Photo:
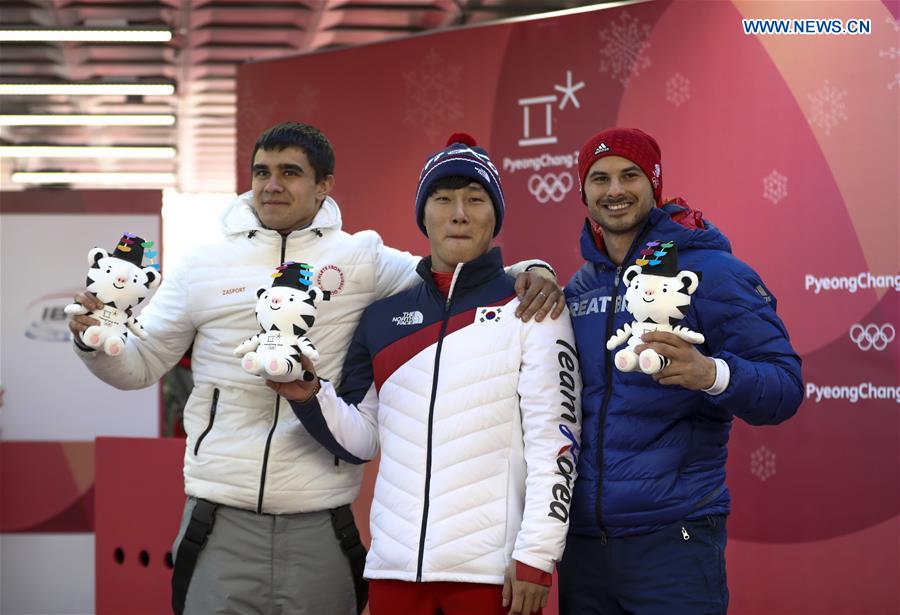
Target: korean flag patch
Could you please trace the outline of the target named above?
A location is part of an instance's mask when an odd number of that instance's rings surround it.
[[[481,307],[477,308],[475,317],[474,324],[479,325],[487,325],[498,324],[502,322],[504,318],[504,307]]]

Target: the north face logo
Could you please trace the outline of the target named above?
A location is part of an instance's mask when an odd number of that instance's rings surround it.
[[[421,324],[423,321],[423,314],[419,311],[414,311],[410,312],[405,312],[400,316],[396,316],[392,318],[392,322],[397,325],[412,325]]]
[[[607,152],[611,150],[610,149],[605,143],[600,143],[597,147],[594,152],[594,155]]]

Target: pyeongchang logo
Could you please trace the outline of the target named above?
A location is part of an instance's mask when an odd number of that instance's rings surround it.
[[[415,325],[423,323],[423,314],[419,311],[413,311],[411,312],[404,312],[402,315],[393,317],[392,322],[396,325]]]
[[[819,385],[813,382],[806,382],[805,394],[806,400],[812,400],[817,404],[823,401],[835,400],[844,401],[855,404],[860,401],[877,400],[891,400],[900,404],[900,386],[888,386],[876,385],[870,382],[864,382],[854,385]]]
[[[900,275],[876,275],[870,272],[862,272],[854,276],[834,276],[820,277],[809,274],[805,274],[804,285],[805,290],[810,290],[817,295],[824,291],[845,291],[854,294],[860,290],[875,289],[893,289],[900,292]]]

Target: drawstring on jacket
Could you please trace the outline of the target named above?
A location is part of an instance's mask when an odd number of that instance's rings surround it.
[[[316,234],[319,238],[323,238],[323,232],[319,229],[311,229],[312,232]],[[251,230],[250,232],[249,230],[247,237],[251,239],[254,237],[257,232],[257,230]]]

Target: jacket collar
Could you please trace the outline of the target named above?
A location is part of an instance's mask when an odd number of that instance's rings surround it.
[[[462,292],[478,287],[503,274],[504,270],[501,251],[499,247],[494,247],[472,261],[458,265],[454,275],[454,281],[451,286],[450,295],[452,297]],[[422,258],[417,267],[417,273],[424,280],[425,284],[438,292],[432,273],[432,256]]]
[[[691,248],[715,249],[731,253],[731,245],[726,236],[708,220],[704,219],[705,228],[687,227],[673,220],[673,216],[677,216],[685,211],[685,208],[677,204],[670,203],[652,210],[644,226],[635,239],[623,264],[629,265],[636,247],[651,239],[674,240],[680,251]],[[586,261],[613,268],[618,266],[611,261],[607,253],[598,249],[593,239],[589,221],[586,219],[581,233],[580,242],[581,253]]]
[[[253,204],[252,192],[248,191],[236,197],[223,213],[220,220],[223,233],[227,236],[246,233],[250,231],[264,231],[269,230],[264,227],[257,216]],[[307,231],[318,229],[327,229],[340,230],[342,226],[342,216],[338,205],[335,200],[327,196],[309,227],[300,230]]]

